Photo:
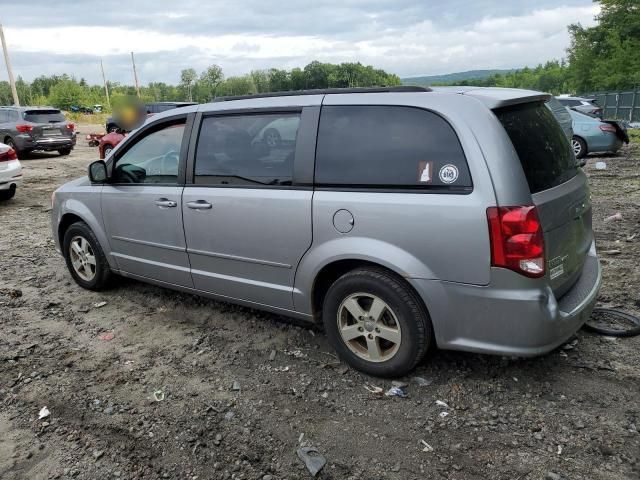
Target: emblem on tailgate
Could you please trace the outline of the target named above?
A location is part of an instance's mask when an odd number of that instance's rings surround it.
[[[550,273],[550,279],[552,280],[563,275],[564,273],[564,261],[568,258],[568,254],[563,256],[559,256],[549,260],[548,264]]]

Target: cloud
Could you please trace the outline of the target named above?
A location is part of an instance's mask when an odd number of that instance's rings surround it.
[[[443,73],[481,68],[509,68],[535,64],[564,56],[568,41],[567,25],[573,23],[592,24],[599,7],[588,0],[568,0],[561,7],[549,0],[540,0],[532,7],[531,2],[482,0],[471,2],[460,0],[421,2],[406,0],[318,0],[307,6],[288,0],[277,2],[250,0],[240,2],[183,0],[178,13],[167,0],[135,2],[135,9],[128,3],[110,2],[108,6],[89,0],[83,2],[30,0],[30,9],[24,9],[20,1],[11,0],[2,10],[11,21],[5,28],[16,75],[29,79],[41,74],[69,73],[93,83],[100,83],[99,60],[102,56],[109,79],[131,84],[130,51],[135,50],[139,75],[142,82],[161,81],[177,83],[181,69],[193,67],[200,71],[213,63],[219,64],[227,75],[241,74],[254,69],[274,67],[283,68],[302,66],[315,59],[332,62],[359,61],[406,76]],[[47,20],[56,17],[55,27]]]

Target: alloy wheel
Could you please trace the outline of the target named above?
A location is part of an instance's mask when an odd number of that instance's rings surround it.
[[[396,316],[388,304],[376,295],[365,293],[357,293],[349,296],[339,305],[337,317],[338,329],[342,339],[347,346],[355,355],[369,362],[381,362],[388,361],[396,355],[400,346],[402,337],[401,328]]]
[[[74,236],[70,242],[69,251],[71,262],[75,272],[83,280],[89,282],[93,280],[96,274],[96,258],[89,242],[83,236]]]

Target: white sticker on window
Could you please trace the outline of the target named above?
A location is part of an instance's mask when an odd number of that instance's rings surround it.
[[[428,162],[420,161],[419,164],[419,182],[424,183],[432,183],[432,174],[433,162]]]
[[[449,164],[442,166],[439,172],[439,178],[442,183],[449,184],[454,183],[458,179],[459,173],[458,168],[454,165]]]

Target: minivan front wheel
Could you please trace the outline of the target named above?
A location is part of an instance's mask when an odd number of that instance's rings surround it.
[[[89,227],[83,222],[76,222],[69,227],[65,233],[63,241],[63,251],[68,269],[77,284],[86,289],[98,291],[103,289],[109,284],[112,274],[105,256],[96,237]]]
[[[355,368],[368,374],[385,377],[401,376],[411,370],[421,360],[431,344],[431,326],[429,317],[420,300],[410,288],[392,274],[382,269],[362,268],[349,272],[338,279],[330,288],[325,298],[323,309],[323,321],[328,338],[340,357]]]

